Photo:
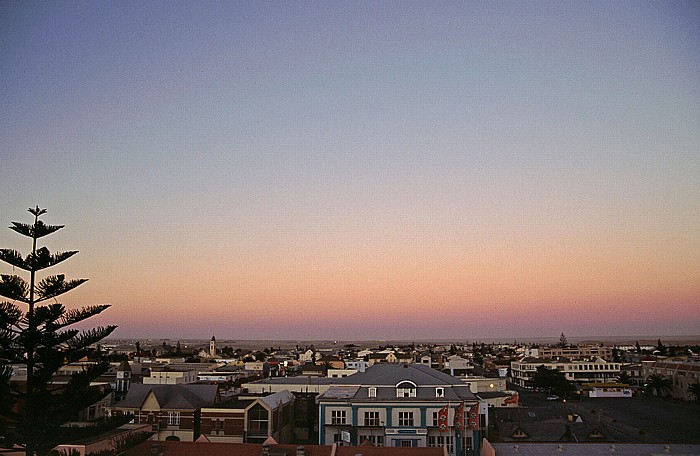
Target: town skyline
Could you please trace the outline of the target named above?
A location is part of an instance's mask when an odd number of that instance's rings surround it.
[[[547,335],[694,335],[700,327],[700,154],[700,40],[698,3],[481,3],[341,4],[314,1],[301,5],[266,3],[4,3],[0,4],[0,189],[0,227],[31,220],[27,207],[45,207],[44,223],[67,225],[46,242],[51,251],[79,250],[79,255],[47,272],[90,280],[60,301],[68,307],[107,303],[113,306],[89,322],[90,326],[116,324],[115,337],[230,334],[239,339],[356,339],[511,338]],[[0,228],[0,246],[27,254],[30,246],[9,229]],[[0,274],[19,273],[3,263]]]

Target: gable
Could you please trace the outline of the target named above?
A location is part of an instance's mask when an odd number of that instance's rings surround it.
[[[521,428],[519,426],[511,436],[512,438],[521,439],[525,439],[529,437],[529,435]]]
[[[146,397],[141,407],[141,410],[148,411],[160,411],[161,407],[154,393],[151,390]]]

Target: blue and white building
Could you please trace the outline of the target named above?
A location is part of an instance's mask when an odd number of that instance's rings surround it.
[[[366,440],[377,446],[434,447],[447,447],[449,455],[466,455],[479,454],[480,431],[467,429],[458,433],[452,427],[446,432],[440,432],[438,425],[438,414],[445,405],[449,407],[448,424],[453,424],[455,410],[464,403],[467,411],[476,404],[480,403],[479,420],[481,429],[487,429],[487,405],[471,392],[469,386],[452,376],[420,364],[375,364],[363,372],[338,380],[325,392],[318,397],[319,409],[319,444],[360,445]]]

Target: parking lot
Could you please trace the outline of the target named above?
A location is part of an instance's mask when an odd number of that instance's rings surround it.
[[[603,423],[609,429],[614,430],[616,439],[624,442],[663,443],[693,443],[700,444],[700,405],[655,397],[609,398],[594,398],[574,399],[566,401],[548,401],[546,393],[520,392],[521,405],[527,409],[538,410],[539,415],[564,416],[571,414],[580,415],[584,421]]]

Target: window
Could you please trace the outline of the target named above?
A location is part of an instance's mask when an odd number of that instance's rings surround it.
[[[404,397],[408,398],[409,397],[413,398],[416,397],[416,388],[415,384],[405,381],[407,382],[402,382],[397,385],[396,390],[397,394],[395,395],[398,397]]]
[[[435,397],[441,398],[444,397],[444,388],[440,387],[437,387],[435,390]]]
[[[473,441],[471,437],[464,436],[462,440],[462,444],[463,452],[465,456],[472,456],[473,454]]]
[[[267,410],[259,404],[255,404],[248,412],[248,433],[251,435],[268,435],[268,427],[269,419]]]
[[[378,411],[368,411],[364,413],[364,422],[365,426],[380,426],[380,422],[379,413]]]
[[[367,440],[374,446],[379,447],[383,447],[384,445],[384,436],[382,435],[368,435],[362,437],[362,441]]]
[[[179,425],[180,423],[180,412],[169,412],[168,415],[168,425]]]
[[[344,410],[332,410],[331,413],[331,424],[336,425],[342,425],[346,424],[346,411]]]
[[[449,455],[454,453],[453,436],[427,436],[427,447],[436,447],[441,448],[447,446],[448,451]]]
[[[377,389],[376,387],[372,387],[368,388],[368,397],[376,397]]]
[[[400,412],[398,413],[399,419],[399,426],[414,426],[414,423],[413,412],[407,411],[405,412]]]
[[[432,426],[437,427],[439,426],[439,413],[438,411],[434,411],[433,413],[432,411]]]
[[[224,430],[224,423],[221,419],[217,419],[213,421],[212,433],[214,434],[218,434],[219,432]]]
[[[343,444],[342,434],[340,433],[335,433],[333,436],[333,442],[338,446],[342,446]]]

